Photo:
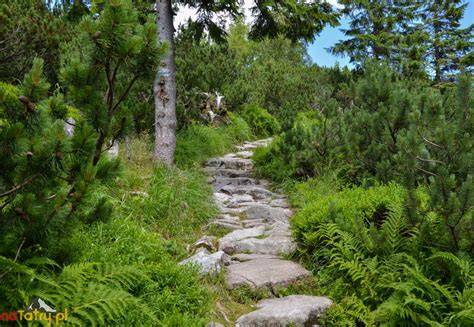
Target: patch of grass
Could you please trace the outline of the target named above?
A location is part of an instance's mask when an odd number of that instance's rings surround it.
[[[250,128],[244,120],[237,116],[231,115],[231,124],[217,128],[215,127],[207,126],[195,124],[180,132],[177,137],[177,145],[175,159],[178,167],[188,167],[200,165],[206,160],[212,157],[224,154],[233,150],[235,144],[248,140],[253,138]]]

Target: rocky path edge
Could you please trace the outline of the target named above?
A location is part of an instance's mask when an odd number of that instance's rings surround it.
[[[209,182],[213,187],[215,203],[219,209],[220,215],[210,223],[229,232],[219,239],[213,236],[204,236],[194,244],[194,255],[180,263],[196,265],[202,274],[216,274],[224,268],[228,290],[244,286],[257,289],[267,288],[272,291],[279,287],[285,287],[295,282],[309,277],[312,274],[298,263],[282,258],[295,251],[296,246],[291,236],[290,227],[290,220],[293,213],[285,195],[273,192],[268,181],[253,177],[253,166],[252,155],[256,148],[270,145],[272,138],[245,143],[236,147],[236,152],[208,160],[205,165],[205,169],[209,175]],[[332,304],[331,300],[325,297],[301,295],[292,295],[281,298],[264,299],[256,304],[256,310],[242,316],[235,321],[235,326],[241,327],[294,326],[308,326],[316,325],[319,319]],[[212,323],[208,326],[218,326],[220,324]]]

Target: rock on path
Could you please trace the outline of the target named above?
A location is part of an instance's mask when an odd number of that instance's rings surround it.
[[[209,174],[209,181],[214,189],[214,201],[222,213],[211,223],[230,232],[217,241],[218,252],[214,254],[199,253],[183,262],[201,266],[201,271],[205,273],[225,268],[228,288],[231,289],[242,286],[248,286],[252,288],[268,288],[272,290],[278,287],[283,287],[310,276],[310,272],[297,263],[280,258],[281,255],[288,255],[295,251],[296,247],[290,232],[289,220],[293,214],[284,195],[271,192],[268,181],[252,178],[253,162],[251,158],[255,148],[269,145],[273,139],[266,139],[253,142],[248,142],[236,147],[238,152],[209,160],[204,168]],[[300,326],[316,323],[317,318],[333,303],[328,298],[298,295],[293,295],[278,299],[270,299],[259,302],[257,306],[259,309],[239,318],[236,326],[285,326],[291,323]],[[221,258],[222,262],[217,262]]]

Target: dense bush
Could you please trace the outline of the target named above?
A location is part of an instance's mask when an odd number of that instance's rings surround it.
[[[334,298],[337,304],[330,310],[325,320],[326,324],[335,326],[361,324],[368,325],[392,324],[397,325],[468,325],[474,322],[472,307],[474,300],[472,276],[474,272],[470,256],[459,256],[428,246],[420,231],[421,225],[412,225],[407,218],[404,206],[406,191],[396,184],[367,188],[349,188],[323,195],[324,191],[330,190],[333,186],[323,186],[319,198],[314,198],[312,203],[305,205],[292,222],[299,245],[299,252],[311,265],[318,278],[319,292]],[[422,209],[427,209],[429,199],[426,192],[420,189],[416,195]],[[432,218],[436,213],[426,212],[425,228],[436,228],[437,220]]]
[[[264,109],[254,105],[246,105],[241,112],[242,118],[247,121],[254,135],[258,137],[268,137],[277,134],[280,130],[280,125],[278,121]]]
[[[341,142],[338,134],[340,127],[337,123],[337,119],[333,116],[336,109],[337,103],[333,100],[328,100],[324,106],[325,110],[321,112],[313,111],[301,112],[295,118],[291,127],[283,132],[273,143],[270,148],[258,150],[254,157],[257,163],[257,172],[262,175],[272,179],[281,181],[287,178],[299,178],[312,176],[316,175],[321,176],[326,172],[341,166],[341,154],[336,151],[337,147]]]

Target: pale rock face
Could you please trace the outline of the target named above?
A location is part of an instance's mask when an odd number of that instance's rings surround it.
[[[252,326],[267,327],[283,327],[291,324],[298,327],[311,326],[317,324],[318,320],[333,303],[329,298],[316,296],[296,295],[292,295],[283,298],[262,300],[257,305],[258,310],[252,312],[239,318],[236,325],[238,327],[248,327]]]

